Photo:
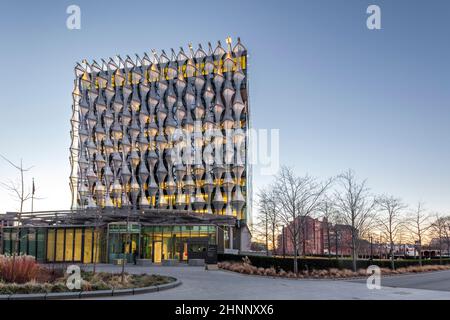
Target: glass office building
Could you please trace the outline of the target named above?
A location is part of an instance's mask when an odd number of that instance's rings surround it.
[[[139,253],[139,258],[150,260],[155,263],[160,263],[164,260],[173,259],[180,261],[186,261],[190,258],[202,258],[209,244],[217,245],[217,228],[212,225],[164,225],[142,226],[136,223],[128,224],[118,223],[111,223],[105,228],[99,228],[80,226],[35,227],[4,227],[2,234],[2,254],[12,254],[17,246],[19,253],[34,256],[40,262],[48,263],[57,262],[89,263],[96,262],[111,262],[115,259],[126,258],[131,262],[132,254],[135,250]]]
[[[250,235],[247,227],[251,217],[251,167],[247,160],[249,119],[247,50],[239,39],[233,44],[229,37],[224,48],[219,41],[214,48],[210,43],[205,50],[200,44],[195,50],[190,44],[188,50],[153,52],[139,57],[118,57],[76,64],[72,107],[70,160],[71,164],[70,186],[72,193],[72,210],[65,212],[58,212],[12,215],[2,223],[2,251],[7,252],[18,251],[36,256],[38,260],[50,262],[70,261],[75,262],[110,261],[124,255],[129,258],[135,250],[142,259],[151,259],[155,264],[167,259],[183,261],[204,251],[207,245],[217,245],[219,251],[249,249]]]

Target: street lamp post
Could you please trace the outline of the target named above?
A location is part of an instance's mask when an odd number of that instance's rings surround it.
[[[373,238],[371,234],[370,236],[370,261],[374,260],[373,259]]]
[[[269,247],[268,234],[268,219],[267,210],[266,213],[265,230],[266,246],[266,255],[269,256],[269,249],[268,245]]]
[[[336,256],[336,260],[340,259],[338,257],[338,231],[337,226],[335,226],[335,240],[336,254],[335,254]]]

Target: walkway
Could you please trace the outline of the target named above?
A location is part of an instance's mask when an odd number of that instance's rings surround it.
[[[202,267],[191,267],[187,266],[173,267],[153,266],[149,267],[131,266],[126,266],[126,271],[130,273],[152,273],[172,276],[181,280],[183,284],[176,288],[165,291],[132,296],[104,298],[108,299],[141,299],[148,300],[163,299],[186,300],[205,300],[209,299],[226,300],[254,299],[259,300],[294,299],[413,299],[450,299],[450,292],[445,291],[427,290],[411,288],[398,288],[384,287],[379,290],[369,290],[364,281],[346,280],[310,280],[306,279],[296,280],[243,275],[227,271],[207,271]],[[113,272],[120,272],[120,266],[100,265],[96,268],[100,271]],[[438,277],[450,283],[450,271],[442,273]],[[382,280],[382,285],[392,283],[395,279],[408,276],[398,276]],[[402,280],[396,280],[406,284],[407,277]],[[414,275],[411,277],[423,277],[423,275]],[[437,277],[430,274],[429,277]]]

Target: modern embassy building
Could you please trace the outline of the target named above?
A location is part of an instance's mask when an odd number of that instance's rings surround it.
[[[247,227],[251,217],[251,167],[247,160],[249,117],[247,63],[247,51],[239,38],[234,46],[229,37],[224,48],[219,41],[215,49],[209,44],[207,49],[201,48],[166,52],[146,54],[132,58],[128,56],[124,59],[119,56],[106,60],[78,63],[75,68],[71,129],[72,144],[70,149],[72,210],[28,213],[7,213],[3,219],[1,236],[2,252],[9,253],[16,251],[36,256],[39,261],[89,263],[93,261],[110,262],[114,259],[125,257],[129,260],[135,251],[141,258],[157,263],[167,260],[187,260],[191,258],[204,258],[209,250],[232,252],[249,249],[250,235]]]

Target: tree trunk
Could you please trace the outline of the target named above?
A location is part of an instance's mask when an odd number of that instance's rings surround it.
[[[422,266],[422,252],[421,247],[418,248],[419,262],[419,266]]]
[[[339,258],[338,251],[338,232],[336,228],[335,233],[335,245],[336,253],[335,251],[336,260],[340,259]]]
[[[328,250],[328,257],[330,260],[331,256],[331,246],[330,231],[329,224],[327,224],[327,234]]]
[[[393,244],[391,241],[390,251],[391,265],[391,269],[394,270],[395,270],[394,254]]]
[[[272,255],[275,255],[275,250],[276,246],[275,239],[275,226],[273,226],[272,231]]]
[[[297,274],[298,274],[298,262],[297,255],[298,247],[296,243],[297,242],[295,238],[294,243],[294,273]]]
[[[269,243],[268,234],[269,236],[268,229],[268,219],[267,214],[266,212],[265,230],[266,246],[266,256],[269,256],[269,249],[268,245]]]
[[[126,262],[125,247],[124,249],[124,253],[122,261],[121,278],[121,283],[124,283],[124,279],[125,267]],[[126,246],[129,246],[130,238],[130,234],[128,232],[128,221],[127,224],[127,229],[126,242]]]
[[[0,220],[0,233],[1,231],[0,240],[0,254],[3,254],[4,253],[4,249],[3,245],[4,241],[4,233],[3,222],[4,221]]]
[[[357,270],[357,265],[356,248],[356,241],[354,231],[352,231],[352,261],[353,271],[356,272]]]

